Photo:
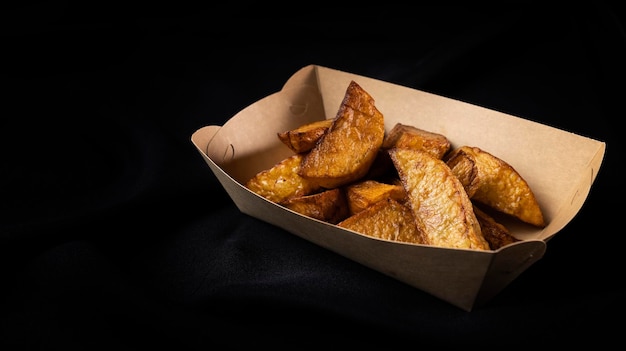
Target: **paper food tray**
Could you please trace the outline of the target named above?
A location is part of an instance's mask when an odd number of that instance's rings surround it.
[[[545,254],[547,241],[568,224],[581,208],[591,189],[604,157],[605,143],[535,122],[463,102],[398,85],[317,65],[310,65],[299,70],[286,82],[281,90],[250,105],[231,118],[222,126],[210,125],[199,129],[191,136],[191,141],[241,212],[274,225],[302,238],[403,282],[468,311],[487,302]],[[488,151],[509,163],[527,180],[542,208],[548,226],[540,229],[514,221],[503,222],[520,241],[495,251],[452,249],[381,240],[340,228],[334,225],[306,217],[271,202],[246,189],[243,184],[261,170],[269,168],[292,153],[277,137],[277,132],[289,130],[308,122],[328,118],[334,118],[351,79],[355,81],[375,99],[376,106],[384,116],[387,131],[399,122],[445,135],[454,147],[462,145],[476,146]]]

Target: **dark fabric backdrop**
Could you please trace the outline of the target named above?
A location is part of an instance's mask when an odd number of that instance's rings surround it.
[[[179,350],[244,349],[251,347],[330,348],[334,345],[354,348],[457,346],[496,348],[590,342],[596,345],[621,342],[626,301],[623,285],[624,232],[623,139],[619,125],[625,116],[626,46],[623,14],[605,2],[550,8],[520,1],[507,8],[475,6],[400,6],[388,4],[283,4],[280,11],[266,3],[189,6],[185,3],[132,5],[110,2],[28,1],[1,5],[2,94],[0,192],[0,347],[4,349],[140,349],[160,347]],[[316,64],[385,80],[498,110],[607,142],[606,158],[583,209],[548,245],[546,255],[483,307],[467,312],[239,212],[190,142],[191,133],[206,125],[221,125],[245,106],[279,90],[292,73],[309,64]]]

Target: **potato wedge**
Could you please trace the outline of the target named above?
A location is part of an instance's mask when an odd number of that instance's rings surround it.
[[[294,154],[268,169],[260,172],[246,182],[245,186],[252,191],[274,202],[280,203],[292,197],[308,195],[317,192],[320,188],[317,184],[298,175],[303,156],[302,154]]]
[[[457,248],[483,250],[490,250],[489,246],[482,234],[480,226],[473,210],[473,205],[459,180],[442,160],[423,150],[403,148],[393,148],[388,151],[401,179],[408,198],[407,204],[411,208],[418,230],[423,233],[425,244],[449,248]]]
[[[277,133],[279,140],[296,153],[302,153],[310,151],[329,128],[334,121],[331,119],[326,119],[305,124],[292,130]]]
[[[498,222],[491,216],[474,205],[474,212],[479,222],[483,236],[493,251],[505,246],[521,240],[514,237],[504,225]]]
[[[396,123],[386,136],[383,142],[382,148],[385,149],[396,147],[420,149],[427,151],[437,158],[441,159],[451,148],[451,144],[447,137],[441,134],[428,131],[413,126],[400,123]]]
[[[385,131],[383,114],[376,108],[373,98],[359,85],[352,80],[347,89],[344,98],[332,125],[311,151],[305,154],[299,172],[300,176],[318,184],[325,188],[335,188],[360,179],[366,174],[375,160],[383,140]]]
[[[411,210],[406,206],[391,198],[387,198],[377,202],[363,211],[351,216],[337,224],[340,227],[352,230],[362,234],[377,238],[396,241],[421,244],[423,240],[416,226]]]
[[[355,214],[365,209],[375,203],[384,199],[390,198],[403,203],[406,199],[406,195],[403,186],[400,184],[389,184],[369,179],[348,185],[345,190],[349,211],[351,215]]]
[[[469,195],[472,200],[517,218],[522,221],[542,228],[546,225],[542,211],[531,188],[526,181],[511,165],[499,158],[477,147],[462,146],[449,153],[446,162],[464,185]],[[469,164],[473,164],[473,169],[469,170]]]
[[[342,188],[336,188],[305,196],[292,197],[279,204],[301,214],[313,218],[333,224],[335,224],[345,219],[349,216],[349,209],[345,194]]]
[[[451,154],[446,157],[445,162],[452,170],[456,176],[461,182],[470,199],[476,192],[479,186],[478,168],[474,158],[468,155],[461,149],[455,149],[456,152]]]

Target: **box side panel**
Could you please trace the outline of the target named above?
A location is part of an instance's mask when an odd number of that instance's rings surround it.
[[[580,210],[585,202],[590,192],[594,182],[600,170],[605,153],[605,143],[599,143],[595,154],[591,159],[585,168],[578,173],[572,173],[570,174],[563,170],[563,174],[568,174],[567,178],[571,178],[572,186],[569,190],[569,193],[564,193],[560,196],[566,201],[562,201],[561,206],[549,223],[548,227],[538,238],[544,240],[548,240],[569,223],[576,215]]]
[[[492,259],[493,252],[468,250],[450,250],[436,247],[416,245],[377,239],[341,228],[319,221],[309,219],[287,209],[276,206],[266,200],[242,190],[234,198],[242,212],[286,230],[304,239],[430,294],[465,310],[471,310],[475,302]]]

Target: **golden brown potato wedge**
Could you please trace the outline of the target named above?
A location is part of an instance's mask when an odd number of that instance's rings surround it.
[[[389,184],[369,179],[348,185],[345,190],[349,211],[351,215],[355,214],[365,209],[375,203],[384,199],[390,198],[403,203],[406,199],[406,195],[403,186],[400,184]]]
[[[423,150],[402,148],[391,148],[389,152],[392,160],[400,176],[408,198],[407,204],[411,208],[418,229],[423,235],[426,244],[442,247],[484,250],[490,250],[489,246],[482,234],[480,226],[473,210],[473,205],[459,180],[442,160]]]
[[[386,136],[383,142],[382,149],[389,149],[394,147],[420,149],[427,151],[437,158],[441,159],[451,148],[451,144],[447,137],[441,134],[428,131],[413,126],[400,123],[396,123]]]
[[[373,98],[353,80],[349,85],[333,123],[311,151],[305,154],[299,172],[300,176],[318,184],[325,188],[335,188],[355,181],[363,177],[368,172],[376,157],[383,140],[385,131],[383,114],[376,108]]]
[[[298,175],[298,171],[303,158],[303,154],[294,154],[268,169],[260,172],[246,182],[245,186],[252,191],[266,198],[271,201],[279,203],[284,201],[291,197],[308,195],[319,191],[319,186],[315,183]]]
[[[349,210],[344,191],[340,188],[336,188],[305,196],[292,197],[282,202],[281,205],[301,214],[313,218],[333,224],[340,222],[349,216]]]
[[[511,165],[499,158],[477,147],[462,146],[449,153],[446,162],[457,177],[464,185],[468,194],[472,200],[481,203],[499,211],[515,217],[522,221],[542,228],[546,225],[542,211],[531,188],[526,181]]]
[[[310,151],[329,128],[333,121],[332,119],[326,119],[305,124],[292,130],[277,133],[279,140],[296,153],[302,153]]]
[[[474,212],[479,222],[483,236],[493,251],[505,246],[521,240],[514,237],[504,225],[498,222],[491,216],[474,205]]]
[[[363,211],[351,216],[337,224],[340,227],[352,230],[362,234],[382,239],[421,244],[423,241],[414,220],[411,210],[406,206],[391,198],[388,198],[377,202]]]

